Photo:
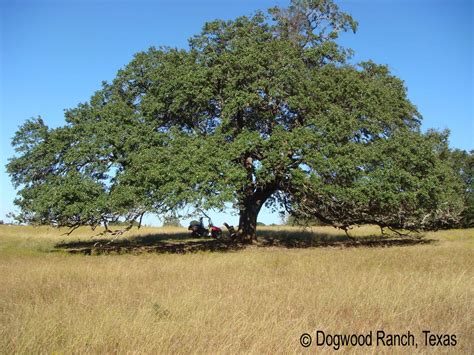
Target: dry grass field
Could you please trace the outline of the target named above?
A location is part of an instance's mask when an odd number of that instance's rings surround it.
[[[474,230],[454,230],[429,233],[424,237],[432,242],[424,244],[398,245],[388,242],[374,245],[364,243],[364,237],[379,233],[374,227],[363,227],[353,232],[359,247],[350,247],[344,235],[330,227],[319,227],[303,232],[293,229],[266,228],[260,232],[260,244],[227,252],[204,247],[182,255],[187,249],[173,249],[169,245],[201,246],[203,242],[186,240],[182,230],[144,228],[130,233],[114,252],[95,255],[90,230],[82,229],[69,236],[55,229],[11,226],[0,226],[0,353],[309,353],[331,351],[331,347],[316,346],[314,342],[308,349],[299,345],[302,332],[314,335],[317,329],[333,334],[365,333],[378,330],[398,334],[409,332],[415,335],[419,347],[344,347],[344,351],[360,353],[399,353],[429,352],[470,353],[474,350],[473,323],[473,290]],[[440,334],[456,334],[457,346],[424,346],[423,329]]]

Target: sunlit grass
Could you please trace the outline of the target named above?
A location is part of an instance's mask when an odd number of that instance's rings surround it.
[[[405,247],[375,248],[266,248],[253,246],[234,252],[201,252],[182,255],[170,254],[114,255],[86,256],[57,251],[55,245],[63,241],[88,240],[96,233],[82,228],[69,236],[61,235],[66,231],[43,227],[0,226],[0,353],[243,353],[282,353],[309,352],[299,345],[300,334],[320,329],[330,332],[362,332],[381,329],[387,332],[413,332],[420,343],[419,349],[370,348],[371,352],[402,352],[430,351],[470,352],[474,343],[472,334],[474,230],[457,230],[428,233],[425,238],[434,239],[435,243]],[[427,348],[422,345],[422,332],[426,329],[441,333],[456,333],[459,341],[455,348]],[[184,234],[186,229],[166,229],[144,228],[125,235],[128,239],[138,235]],[[292,228],[267,227],[260,231],[261,238],[268,236],[309,233]],[[329,227],[317,227],[311,230],[321,236],[344,238],[344,233]],[[350,232],[355,238],[380,234],[376,227],[365,226]],[[360,353],[367,353],[368,348],[352,348]],[[311,352],[321,349],[312,347]]]

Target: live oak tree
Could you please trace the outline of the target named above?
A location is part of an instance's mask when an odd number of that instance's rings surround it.
[[[294,0],[288,8],[275,8],[229,21],[217,20],[205,24],[201,33],[189,39],[189,49],[159,48],[140,53],[87,101],[65,112],[66,125],[49,129],[41,118],[30,119],[20,127],[12,141],[17,153],[6,166],[19,193],[15,202],[21,209],[20,219],[29,222],[68,226],[108,224],[119,220],[137,221],[146,213],[172,214],[186,206],[221,209],[230,201],[240,213],[239,233],[243,240],[255,238],[258,211],[266,204],[303,218],[314,218],[344,229],[354,224],[371,223],[390,228],[417,229],[435,228],[456,222],[463,208],[460,180],[442,154],[447,148],[447,134],[431,131],[425,134],[420,132],[421,116],[409,100],[403,82],[391,74],[387,66],[366,62],[355,65],[348,62],[351,51],[340,47],[336,41],[341,31],[356,31],[357,23],[330,0]]]

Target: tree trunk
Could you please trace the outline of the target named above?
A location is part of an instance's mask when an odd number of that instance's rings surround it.
[[[238,233],[242,242],[248,243],[252,243],[252,241],[256,240],[257,218],[264,201],[261,200],[251,199],[242,206],[240,210],[240,215],[239,222]]]

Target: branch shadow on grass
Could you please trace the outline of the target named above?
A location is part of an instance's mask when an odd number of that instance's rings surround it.
[[[66,242],[62,242],[55,245],[56,250],[63,250],[73,254],[97,255],[104,254],[131,254],[154,253],[163,253],[182,254],[202,251],[217,252],[224,252],[236,250],[243,248],[242,244],[232,242],[225,240],[218,240],[205,238],[201,239],[191,239],[188,233],[160,233],[135,236],[113,240],[109,239],[96,239]]]
[[[343,248],[370,247],[379,247],[377,248],[400,246],[410,246],[424,244],[430,244],[436,241],[432,239],[401,237],[391,237],[372,235],[351,238],[345,235],[339,235],[320,233],[302,230],[303,231],[262,231],[259,236],[259,246],[266,247],[272,246],[276,247],[293,248],[337,247]]]
[[[97,255],[104,254],[127,254],[160,253],[182,254],[198,252],[226,252],[239,250],[249,246],[229,240],[199,239],[191,239],[188,233],[158,233],[130,237],[113,240],[109,239],[97,239],[63,242],[56,244],[54,249],[65,251],[72,254]],[[417,239],[411,238],[390,238],[378,236],[370,236],[350,238],[344,235],[336,235],[300,230],[293,231],[283,230],[263,230],[258,232],[258,241],[252,246],[263,247],[300,248],[331,247],[343,248],[364,247],[378,247],[409,246],[434,243],[434,240],[422,238]]]

